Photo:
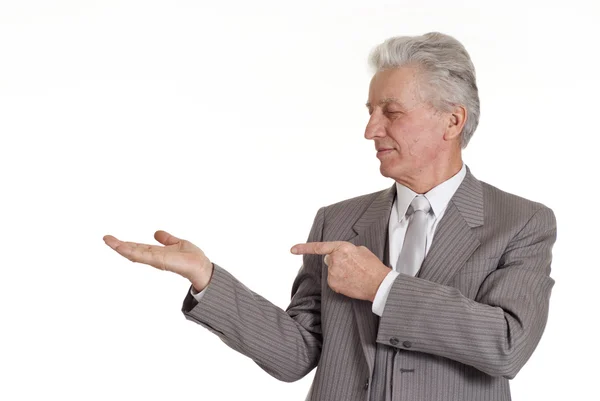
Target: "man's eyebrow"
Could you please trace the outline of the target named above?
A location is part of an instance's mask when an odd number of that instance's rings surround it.
[[[386,99],[382,99],[379,103],[380,105],[385,104],[392,103],[396,103],[402,106],[402,104],[399,99],[395,98],[384,98]],[[365,104],[365,105],[367,108],[371,108],[372,105],[367,101]]]

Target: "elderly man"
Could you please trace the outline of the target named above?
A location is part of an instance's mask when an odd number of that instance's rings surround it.
[[[479,104],[474,68],[464,47],[454,38],[436,32],[417,37],[392,37],[375,48],[369,60],[376,71],[370,83],[367,106],[370,116],[364,137],[374,141],[381,173],[395,181],[390,188],[319,208],[306,244],[296,244],[291,252],[303,255],[303,264],[293,284],[291,302],[285,311],[248,289],[221,266],[210,261],[197,246],[159,230],[154,238],[166,247],[122,242],[111,236],[104,237],[107,244],[128,259],[177,273],[189,279],[192,285],[181,307],[185,317],[207,328],[234,349],[246,355],[274,377],[284,381],[296,381],[318,367],[307,400],[322,401],[344,400],[495,401],[510,400],[509,379],[513,378],[535,350],[546,324],[551,290],[554,282],[550,277],[551,253],[556,236],[555,214],[545,206],[505,192],[476,179],[460,158],[478,124]]]

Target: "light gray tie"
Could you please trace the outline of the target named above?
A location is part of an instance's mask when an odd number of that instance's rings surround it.
[[[402,248],[396,266],[396,271],[413,276],[417,274],[425,257],[426,243],[427,216],[431,208],[429,201],[422,195],[417,195],[411,203],[407,211],[406,216],[410,219]]]

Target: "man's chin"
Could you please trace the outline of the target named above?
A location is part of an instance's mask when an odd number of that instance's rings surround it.
[[[401,166],[396,165],[395,168],[390,167],[389,165],[384,167],[383,163],[381,166],[380,164],[380,174],[384,177],[394,179],[392,180],[398,181],[399,177],[403,177],[406,176],[406,172],[402,170]]]
[[[391,169],[383,164],[384,163],[381,163],[380,168],[380,174],[385,177],[388,178],[392,177],[393,175],[392,169]]]

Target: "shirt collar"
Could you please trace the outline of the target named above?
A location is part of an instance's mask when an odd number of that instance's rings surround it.
[[[438,217],[443,213],[452,197],[462,182],[466,174],[466,165],[463,163],[461,170],[456,174],[447,180],[441,183],[424,194],[430,203],[434,215]],[[396,182],[396,205],[399,221],[405,218],[406,213],[410,204],[414,198],[418,194],[402,184]]]

